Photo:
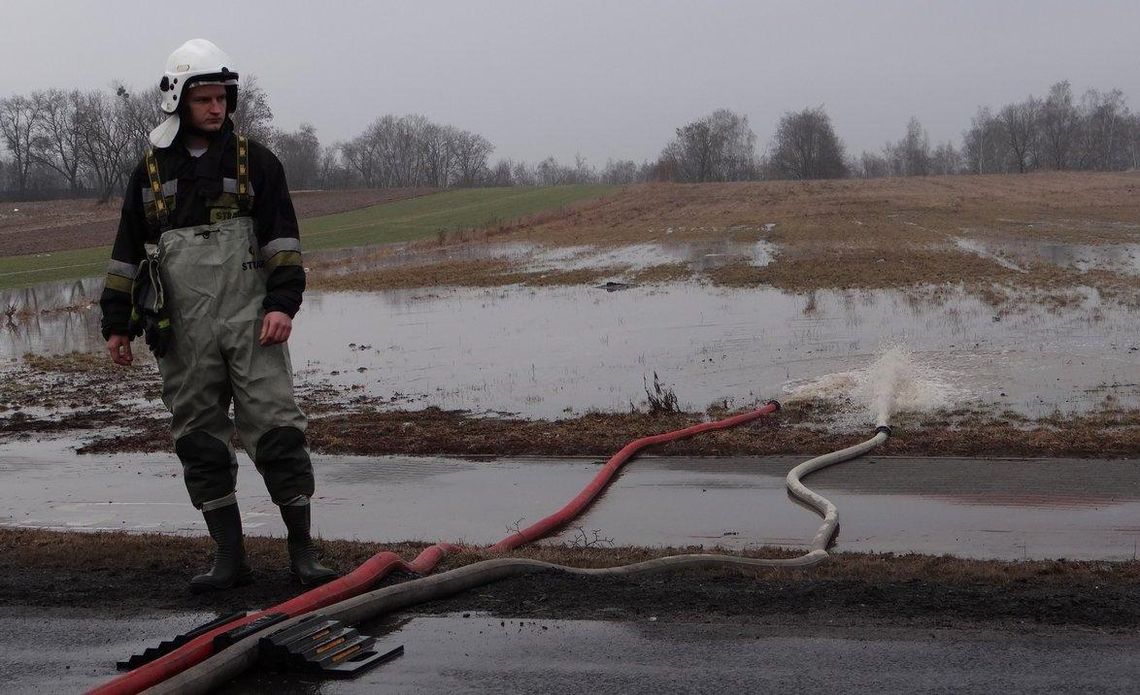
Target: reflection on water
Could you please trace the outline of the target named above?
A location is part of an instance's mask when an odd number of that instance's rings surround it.
[[[0,309],[4,314],[4,323],[0,327],[0,357],[18,356],[28,352],[55,354],[73,351],[91,352],[101,349],[104,343],[99,332],[100,316],[96,303],[103,286],[103,277],[42,284],[30,287],[10,289],[0,292]]]
[[[1003,238],[999,240],[972,239],[957,237],[954,242],[961,249],[995,261],[1004,267],[1023,272],[1025,265],[1044,262],[1063,268],[1071,268],[1083,272],[1095,269],[1109,270],[1131,275],[1140,275],[1140,244],[1133,243],[1113,244],[1079,244],[1028,238]]]
[[[806,482],[838,506],[842,527],[836,544],[839,551],[948,553],[965,557],[1130,559],[1140,535],[1140,465],[1133,461],[915,459],[868,457],[825,469]],[[509,458],[492,462],[409,456],[359,457],[316,456],[315,460],[320,516],[314,521],[320,536],[386,542],[418,540],[491,544],[505,537],[521,518],[525,527],[571,500],[594,477],[601,463],[585,459]],[[787,471],[804,459],[792,457],[748,457],[706,458],[642,456],[630,463],[574,526],[543,542],[572,544],[581,533],[611,538],[616,545],[757,547],[765,544],[804,548],[818,529],[820,517],[792,502],[783,483]],[[0,511],[0,525],[78,530],[113,529],[185,534],[204,534],[203,520],[186,499],[178,462],[172,453],[77,456],[58,443],[0,445],[0,486],[10,503]],[[237,488],[245,529],[252,535],[282,535],[285,529],[250,460],[241,453]]]
[[[776,248],[767,241],[741,242],[720,238],[673,243],[647,243],[613,247],[599,247],[591,245],[548,247],[526,242],[466,244],[436,247],[409,244],[372,249],[343,249],[319,252],[309,260],[326,272],[341,274],[409,265],[422,265],[460,261],[499,259],[521,262],[523,270],[531,272],[566,271],[593,268],[625,268],[633,272],[660,265],[684,263],[697,272],[741,261],[754,266],[764,266],[771,262]]]
[[[658,265],[684,263],[697,272],[741,261],[759,267],[770,263],[774,254],[774,246],[763,240],[750,243],[744,243],[720,239],[707,241],[670,244],[644,243],[603,250],[593,246],[575,246],[536,250],[529,258],[526,269],[534,271],[571,270],[591,268],[628,266],[631,271],[638,271]]]
[[[1134,310],[1098,304],[1094,291],[1085,293],[1082,303],[1059,312],[1032,305],[997,317],[990,306],[960,292],[945,291],[933,302],[899,291],[817,291],[806,297],[769,289],[727,289],[687,283],[634,287],[620,293],[585,287],[404,290],[378,293],[308,293],[290,344],[301,386],[331,383],[405,407],[437,406],[483,412],[512,412],[534,417],[564,417],[590,410],[621,412],[645,400],[644,382],[656,372],[685,408],[700,410],[717,401],[739,405],[779,396],[784,386],[866,366],[884,342],[908,345],[916,362],[950,375],[964,405],[986,405],[1036,416],[1054,411],[1086,411],[1110,397],[1121,407],[1140,406],[1140,346]],[[97,309],[44,313],[42,309],[90,301],[101,282],[86,281],[6,293],[6,301],[34,309],[26,320],[0,329],[0,359],[32,352],[101,351]]]

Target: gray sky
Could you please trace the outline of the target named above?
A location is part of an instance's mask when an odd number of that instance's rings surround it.
[[[1140,108],[1140,3],[1135,0],[787,1],[611,1],[317,2],[245,0],[178,2],[4,0],[0,15],[0,97],[50,87],[85,89],[106,86],[116,78],[136,87],[158,83],[167,55],[186,38],[210,38],[230,54],[241,75],[255,74],[269,95],[277,126],[289,130],[310,121],[325,144],[357,135],[378,115],[414,113],[483,134],[497,146],[494,156],[535,161],[551,154],[565,161],[580,153],[598,166],[608,158],[653,159],[679,126],[723,106],[747,115],[763,150],[782,112],[823,104],[852,154],[901,138],[910,115],[919,117],[934,142],[959,139],[979,105],[995,106],[1046,92],[1053,82],[1068,78],[1078,96],[1089,88],[1122,88],[1133,108]]]

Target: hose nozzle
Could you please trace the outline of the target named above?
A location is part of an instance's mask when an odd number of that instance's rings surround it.
[[[778,412],[783,408],[778,400],[772,399],[767,402],[766,405],[771,405],[775,407],[775,412]]]
[[[892,430],[890,426],[886,425],[879,425],[874,432],[879,433],[885,433],[889,438],[892,434]]]

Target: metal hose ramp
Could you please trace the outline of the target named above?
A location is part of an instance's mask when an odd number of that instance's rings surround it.
[[[792,495],[819,513],[824,519],[807,553],[794,558],[768,559],[712,554],[690,554],[671,556],[610,568],[577,568],[524,558],[502,558],[483,561],[438,574],[375,590],[326,607],[314,614],[346,624],[356,624],[404,608],[444,597],[504,579],[537,572],[554,570],[576,575],[633,577],[691,568],[761,567],[804,568],[817,564],[828,557],[827,549],[838,526],[838,513],[835,504],[801,484],[802,478],[826,467],[861,456],[885,442],[891,432],[888,426],[878,426],[874,437],[854,446],[817,457],[796,466],[786,476],[786,487]],[[207,692],[238,676],[258,660],[260,638],[312,615],[312,613],[276,624],[242,639],[216,655],[150,689],[146,693],[187,695]]]
[[[89,695],[132,695],[167,680],[207,659],[214,653],[213,637],[272,613],[282,613],[294,618],[340,602],[362,593],[393,571],[398,570],[421,575],[429,574],[446,555],[459,549],[457,545],[440,543],[426,548],[412,562],[407,562],[394,553],[387,551],[380,552],[347,575],[273,607],[246,616],[208,631],[168,654],[90,690]],[[639,438],[628,444],[613,456],[582,492],[556,513],[520,532],[511,534],[493,547],[497,550],[514,548],[541,537],[570,522],[584,511],[612,479],[619,469],[638,452],[649,446],[690,437],[708,431],[731,428],[763,417],[779,410],[778,401],[770,401],[761,408],[717,421],[707,422],[671,432]]]

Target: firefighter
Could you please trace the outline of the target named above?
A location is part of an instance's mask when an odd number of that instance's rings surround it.
[[[132,364],[131,339],[142,334],[156,358],[163,381],[163,400],[172,414],[172,435],[192,504],[201,511],[217,550],[211,570],[190,579],[192,592],[227,589],[249,581],[252,573],[245,557],[241,519],[235,495],[237,462],[231,440],[235,432],[262,476],[287,528],[290,569],[304,586],[316,585],[337,577],[337,573],[321,564],[310,534],[310,504],[315,482],[305,439],[306,419],[295,401],[287,343],[305,286],[297,221],[280,161],[267,147],[237,134],[231,117],[237,104],[238,75],[230,58],[209,40],[193,39],[171,53],[161,83],[161,109],[169,116],[148,135],[151,146],[129,180],[101,300],[102,330],[113,363]]]

